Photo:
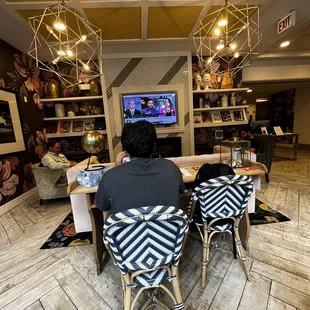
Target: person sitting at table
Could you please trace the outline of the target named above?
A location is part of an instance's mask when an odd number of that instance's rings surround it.
[[[246,127],[246,128],[242,130],[240,136],[242,140],[249,140],[251,143],[251,152],[256,154],[257,153],[258,153],[260,148],[260,144],[258,140],[253,136],[251,132],[250,127]]]
[[[180,195],[184,190],[184,185],[181,172],[177,165],[171,161],[166,159],[152,159],[151,157],[154,150],[157,137],[154,125],[144,120],[125,125],[122,132],[121,141],[124,151],[117,155],[115,163],[116,167],[107,171],[103,176],[96,195],[96,204],[99,209],[104,212],[105,219],[108,213],[114,213],[121,212],[127,209],[149,206],[165,205],[179,207]],[[130,161],[123,162],[123,159],[128,156]]]

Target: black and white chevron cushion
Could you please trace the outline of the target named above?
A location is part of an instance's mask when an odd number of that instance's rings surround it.
[[[209,221],[213,219],[223,219],[231,217],[234,218],[241,218],[245,210],[247,204],[253,191],[253,182],[251,178],[247,176],[233,175],[228,175],[215,178],[202,183],[193,190],[192,199],[199,200],[201,211],[203,221]],[[228,222],[221,224],[216,224],[212,225],[211,230],[222,231],[231,230],[233,224]]]
[[[131,209],[112,215],[107,221],[104,226],[105,231],[104,238],[104,242],[109,245],[112,250],[117,263],[122,273],[125,274],[132,271],[143,270],[147,271],[134,278],[135,284],[144,287],[156,287],[168,278],[168,272],[164,269],[155,269],[161,266],[168,265],[178,265],[181,254],[182,241],[185,233],[188,229],[187,215],[181,210],[171,206],[149,206],[144,208]]]

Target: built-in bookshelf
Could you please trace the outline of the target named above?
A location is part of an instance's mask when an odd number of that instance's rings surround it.
[[[105,154],[109,154],[107,141],[108,141],[105,118],[104,100],[104,96],[83,96],[79,97],[51,98],[41,99],[44,104],[44,122],[48,139],[53,139],[61,141],[63,143],[73,143],[76,147],[78,142],[76,139],[83,136],[88,130],[95,130],[104,135],[106,144],[105,147]],[[70,148],[70,151],[66,153],[69,157],[88,155],[77,148]],[[61,112],[60,114],[55,105],[61,105]]]

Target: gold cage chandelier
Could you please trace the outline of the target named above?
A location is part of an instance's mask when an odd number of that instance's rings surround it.
[[[34,33],[34,37],[31,43],[28,53],[31,57],[35,59],[37,67],[42,70],[45,70],[56,74],[60,80],[67,88],[98,77],[102,74],[102,69],[96,60],[97,54],[102,55],[102,42],[101,29],[92,24],[84,18],[74,9],[70,9],[62,2],[45,8],[43,14],[29,18],[29,22]]]
[[[262,34],[260,30],[259,10],[259,6],[249,6],[248,1],[241,3],[243,1],[235,1],[233,2],[226,0],[224,5],[220,9],[212,11],[205,16],[199,19],[199,29],[193,35],[193,39],[200,67],[206,72],[211,72],[215,61],[220,61],[225,64],[222,68],[218,70],[218,73],[223,73],[228,71],[235,74],[244,67],[250,65],[252,61],[259,55],[259,45],[262,39]]]

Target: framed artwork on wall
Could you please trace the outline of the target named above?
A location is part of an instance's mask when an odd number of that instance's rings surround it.
[[[16,93],[2,88],[0,88],[0,155],[4,154],[13,153],[25,150],[25,145],[23,136],[22,127],[20,119],[18,106]]]

